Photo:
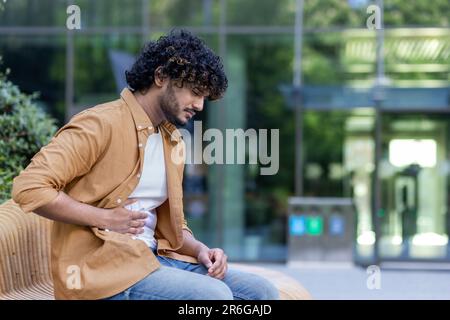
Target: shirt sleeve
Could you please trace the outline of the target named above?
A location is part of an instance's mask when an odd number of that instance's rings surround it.
[[[183,224],[182,229],[188,231],[192,236],[193,234],[192,230],[188,227],[187,222],[185,218],[183,218]]]
[[[188,227],[187,221],[184,216],[184,212],[183,214],[183,218],[182,229],[188,231],[192,236],[193,234],[192,230]],[[179,142],[182,149],[180,153],[183,155],[183,158],[186,154],[186,146],[185,142],[181,139]],[[184,163],[185,161],[184,157],[181,165],[180,168],[180,178],[183,179],[184,167],[185,167]],[[182,134],[180,133],[179,133],[180,135]]]
[[[64,187],[77,177],[85,175],[89,171],[106,148],[110,137],[109,127],[98,112],[89,110],[85,110],[72,118],[70,122],[61,128],[47,145],[42,148],[32,159],[30,164],[13,180],[12,198],[21,208],[25,212],[30,212],[52,201]]]

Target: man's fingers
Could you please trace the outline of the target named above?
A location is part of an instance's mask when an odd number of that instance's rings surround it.
[[[130,233],[134,235],[136,235],[140,234],[144,232],[143,228],[136,228],[132,227],[128,229],[128,233]]]
[[[214,269],[220,268],[220,266],[226,262],[227,258],[223,251],[215,251],[213,259],[215,261],[212,267]]]
[[[208,273],[212,276],[216,276],[220,274],[226,266],[227,262],[227,257],[222,250],[217,250],[213,252],[215,253],[213,258],[214,262],[212,266],[208,269]]]
[[[222,266],[215,270],[210,274],[210,276],[218,279],[223,279],[225,275],[227,269],[227,265],[225,262]]]
[[[223,279],[227,269],[227,257],[222,249],[218,248],[210,249],[200,254],[198,258],[201,263],[207,268],[207,275],[213,277],[220,279]]]
[[[127,199],[122,205],[122,207],[124,207],[131,204],[136,202],[137,201],[139,200],[137,199],[129,198],[131,199]]]
[[[225,255],[221,257],[221,259],[215,262],[212,267],[213,271],[213,274],[217,275],[220,271],[222,271],[225,266],[226,268],[227,262],[227,260]]]
[[[207,260],[204,264],[209,271],[212,267],[213,265],[213,263],[211,260]]]
[[[198,261],[202,264],[208,269],[212,266],[212,262],[210,258],[209,254],[201,253],[200,254],[198,257]]]
[[[213,268],[213,270],[210,274],[211,276],[216,277],[218,275],[224,270],[225,266],[226,265],[221,265],[215,268]]]
[[[130,220],[129,226],[131,227],[138,228],[142,228],[145,224],[145,220],[132,220],[131,222]]]
[[[223,269],[222,269],[220,273],[217,274],[216,278],[221,279],[223,279],[224,278],[228,268],[226,264]]]
[[[209,270],[211,273],[215,273],[217,270],[222,268],[223,264],[223,262],[221,261],[215,261]]]
[[[135,220],[142,219],[146,219],[148,217],[148,213],[140,211],[132,211],[132,219]]]

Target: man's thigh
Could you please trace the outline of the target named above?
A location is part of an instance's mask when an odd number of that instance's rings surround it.
[[[207,276],[163,265],[158,269],[134,285],[123,292],[109,298],[111,300],[232,300],[233,296],[231,290],[221,281]]]
[[[255,274],[241,271],[236,269],[230,268],[222,281],[229,287],[233,294],[234,299],[241,300],[275,300],[279,299],[279,292],[272,283],[260,276]],[[206,275],[208,271],[202,264],[194,264],[165,257],[157,256],[162,265],[169,266],[180,269],[203,275]],[[205,277],[211,279],[215,279],[208,276]]]
[[[279,300],[279,291],[273,284],[264,278],[256,274],[242,271],[236,269],[230,268],[222,281],[231,289],[235,300]]]

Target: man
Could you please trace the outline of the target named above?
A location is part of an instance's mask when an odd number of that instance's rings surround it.
[[[205,97],[212,100],[221,98],[228,85],[220,59],[198,38],[186,31],[172,31],[172,33],[146,45],[126,76],[129,88],[122,91],[120,99],[88,109],[74,116],[71,121],[60,129],[50,143],[34,156],[29,166],[14,179],[13,198],[25,212],[34,212],[54,221],[52,233],[52,271],[56,299],[65,299],[277,299],[279,293],[272,284],[258,276],[228,269],[226,254],[220,248],[210,248],[194,238],[184,219],[182,203],[182,179],[184,165],[172,158],[175,150],[183,150],[184,146],[181,136],[175,125],[183,125],[198,112],[202,111]]]

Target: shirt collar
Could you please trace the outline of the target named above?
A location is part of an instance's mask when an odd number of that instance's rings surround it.
[[[150,111],[148,115],[143,108],[138,102],[133,94],[128,88],[124,88],[120,94],[122,98],[130,109],[135,125],[137,132],[146,129],[152,129],[156,126],[162,127],[171,136],[171,140],[178,142],[182,139],[181,133],[177,130],[176,126],[166,120],[160,120],[162,117],[154,110]]]
[[[176,126],[166,120],[164,122],[163,120],[161,127],[164,128],[162,129],[167,131],[167,132],[171,137],[171,141],[178,142],[180,142],[182,139],[182,135],[178,129],[177,130]]]

